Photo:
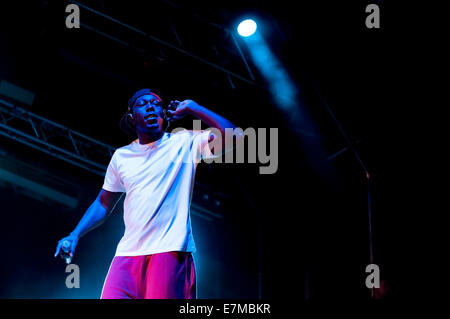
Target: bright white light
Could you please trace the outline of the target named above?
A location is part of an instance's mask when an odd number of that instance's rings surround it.
[[[238,32],[241,36],[246,37],[250,36],[256,31],[257,27],[257,25],[255,21],[251,19],[248,19],[243,21],[238,25],[237,30]]]

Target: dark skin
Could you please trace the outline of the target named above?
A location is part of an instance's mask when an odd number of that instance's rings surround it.
[[[145,144],[153,142],[161,138],[164,132],[164,114],[162,100],[156,95],[143,95],[136,100],[132,110],[133,114],[129,114],[130,121],[135,125],[140,144]],[[167,116],[167,120],[174,121],[180,119],[189,114],[201,120],[210,127],[218,129],[223,137],[225,136],[225,128],[236,129],[235,125],[223,117],[191,100],[180,101],[177,100],[171,101],[168,107]],[[215,138],[215,134],[211,134],[210,142]],[[222,138],[223,144],[226,139]]]
[[[132,110],[132,114],[128,114],[129,121],[135,126],[139,141],[140,144],[147,144],[155,141],[161,138],[164,133],[164,112],[162,99],[155,95],[143,95],[136,100]]]
[[[149,94],[140,97],[136,100],[129,119],[135,126],[140,144],[147,144],[159,140],[164,134],[164,116],[163,103],[157,95]],[[63,241],[69,241],[71,245],[69,251],[69,255],[73,257],[79,239],[86,233],[102,224],[113,210],[123,193],[117,192],[112,192],[101,189],[97,197],[85,213],[75,229],[71,232],[69,236],[62,238],[58,243],[54,257],[64,254],[61,249]],[[174,121],[180,119],[189,114],[201,120],[210,127],[218,129],[222,136],[225,136],[225,129],[230,127],[232,129],[237,128],[232,123],[223,117],[204,107],[191,100],[178,101],[176,100],[170,102],[167,112],[167,120]],[[211,133],[209,143],[215,138],[215,134]],[[225,149],[225,139],[222,139],[222,149]],[[243,137],[241,136],[232,142],[235,144]]]

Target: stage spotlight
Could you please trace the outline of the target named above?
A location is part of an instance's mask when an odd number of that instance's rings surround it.
[[[257,25],[255,21],[251,19],[246,19],[239,24],[237,28],[238,33],[243,37],[248,37],[255,33],[256,29],[257,29]]]

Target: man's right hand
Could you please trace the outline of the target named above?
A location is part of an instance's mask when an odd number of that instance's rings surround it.
[[[79,239],[78,236],[72,235],[72,234],[59,240],[57,246],[56,251],[54,255],[54,257],[58,257],[56,256],[60,255],[63,257],[65,256],[63,255],[67,255],[67,253],[62,250],[62,246],[64,241],[66,241],[70,243],[69,249],[68,250],[68,255],[69,255],[72,259]]]

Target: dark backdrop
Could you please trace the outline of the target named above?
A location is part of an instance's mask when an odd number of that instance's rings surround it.
[[[143,54],[85,29],[66,29],[64,25],[64,2],[37,1],[32,4],[3,6],[0,39],[0,77],[35,93],[35,101],[29,110],[116,147],[131,142],[118,128],[118,121],[125,110],[127,100],[135,90],[145,86],[158,87],[170,97],[180,99],[191,98],[228,118],[239,127],[279,127],[279,167],[274,175],[259,175],[257,164],[200,164],[196,179],[206,190],[222,198],[219,210],[223,217],[209,219],[193,215],[193,228],[199,250],[196,256],[199,279],[199,298],[257,298],[259,293],[266,298],[287,297],[318,300],[338,298],[369,299],[369,291],[364,284],[369,255],[366,181],[362,169],[349,149],[331,160],[317,159],[319,170],[311,168],[306,159],[307,152],[281,115],[255,66],[251,64],[256,76],[257,87],[237,81],[234,90],[230,87],[223,73],[199,66],[192,60],[170,56],[170,49],[164,61],[152,53]],[[405,217],[395,202],[400,190],[396,153],[404,141],[395,135],[402,103],[397,96],[399,78],[404,68],[402,51],[403,31],[393,22],[398,10],[387,3],[379,2],[382,10],[382,29],[370,31],[364,27],[366,1],[339,2],[321,1],[293,3],[250,1],[244,6],[215,7],[194,2],[190,5],[175,1],[172,18],[197,13],[213,22],[227,26],[245,13],[255,12],[265,24],[267,42],[289,72],[295,84],[303,89],[307,108],[311,113],[329,156],[348,147],[313,86],[318,88],[353,142],[372,177],[374,248],[375,260],[390,288],[386,298],[407,293],[402,265],[402,249],[405,239],[397,233]],[[102,178],[1,137],[2,156],[7,160],[27,163],[34,168],[23,171],[41,181],[53,174],[72,186],[66,190],[80,201],[74,210],[31,197],[10,185],[1,187],[1,239],[0,297],[5,298],[97,298],[123,228],[121,203],[106,224],[81,239],[74,262],[81,268],[81,289],[66,289],[63,261],[52,258],[57,240],[71,231],[102,186]],[[157,27],[167,22],[167,15],[158,14],[158,8],[169,5],[164,0],[150,6],[141,1],[116,4],[99,1],[84,1],[89,5],[129,24],[156,32],[163,32]],[[208,43],[208,36],[190,33],[185,29],[186,48],[199,47]],[[193,200],[201,204],[203,191],[196,186]],[[189,128],[191,118],[178,124]]]

